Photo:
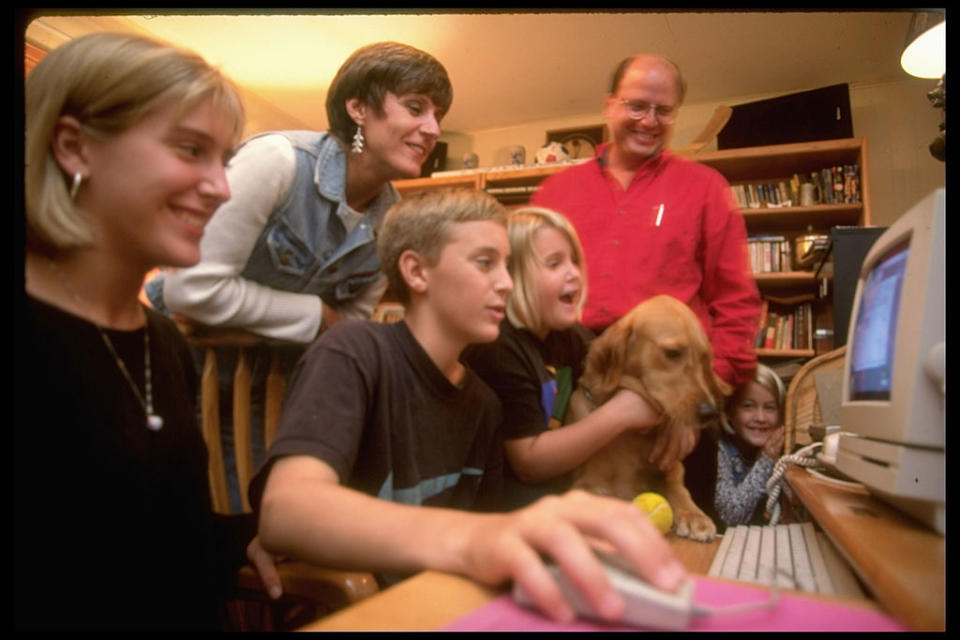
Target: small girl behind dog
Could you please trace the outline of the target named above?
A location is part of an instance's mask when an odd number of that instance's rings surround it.
[[[726,527],[744,524],[767,524],[763,512],[763,499],[766,493],[766,483],[784,447],[784,427],[782,422],[785,397],[784,384],[773,370],[759,363],[754,379],[735,391],[727,403],[722,432],[715,437],[703,437],[697,448],[687,460],[687,468],[693,470],[687,477],[687,485],[696,503],[713,518],[720,532]]]
[[[562,215],[545,208],[529,207],[514,210],[507,219],[511,253],[509,268],[514,284],[498,339],[493,343],[470,346],[462,357],[497,393],[503,405],[503,434],[508,465],[504,506],[510,510],[527,504],[544,495],[564,492],[571,484],[571,472],[626,429],[650,430],[659,422],[659,415],[643,398],[629,391],[623,391],[583,419],[560,429],[570,395],[582,372],[582,365],[592,334],[578,322],[586,293],[583,252],[574,228]]]

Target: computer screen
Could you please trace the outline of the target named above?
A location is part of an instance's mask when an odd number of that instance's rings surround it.
[[[880,399],[889,400],[890,396],[900,304],[907,259],[909,255],[909,242],[905,242],[880,259],[866,278],[853,332],[855,339],[851,345],[850,378],[850,397],[854,400]]]
[[[864,259],[853,303],[845,361],[841,409],[841,429],[836,468],[864,484],[874,494],[942,532],[945,514],[945,190],[940,189],[926,197],[906,212],[877,239]]]

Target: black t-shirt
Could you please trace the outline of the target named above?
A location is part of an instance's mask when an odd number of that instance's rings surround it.
[[[409,504],[476,510],[498,510],[502,493],[502,454],[498,431],[501,413],[499,401],[483,381],[468,369],[460,386],[454,386],[438,369],[403,322],[383,324],[366,321],[343,321],[330,328],[309,348],[297,366],[278,430],[267,460],[251,484],[251,504],[258,510],[269,469],[280,456],[309,455],[323,460],[334,469],[345,486],[382,499]]]
[[[472,345],[464,352],[462,360],[492,387],[502,402],[504,415],[502,427],[504,440],[533,436],[552,428],[561,425],[570,395],[579,380],[592,333],[580,325],[561,331],[551,331],[543,342],[526,329],[518,329],[505,320],[501,325],[498,339],[492,343]],[[562,493],[570,487],[569,473],[535,485],[523,484],[507,465],[505,488],[505,506],[509,509],[521,507],[544,495]]]
[[[244,549],[254,532],[253,518],[217,516],[212,512],[207,473],[207,453],[196,419],[194,404],[197,379],[186,343],[171,321],[147,309],[151,355],[152,393],[156,413],[164,418],[160,431],[148,430],[143,408],[93,323],[28,297],[17,339],[15,492],[16,624],[18,628],[105,629],[219,629],[218,597],[227,593],[245,556]],[[144,386],[144,329],[133,331],[105,331],[143,394]]]

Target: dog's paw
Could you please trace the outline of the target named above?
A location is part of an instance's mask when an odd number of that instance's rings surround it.
[[[716,534],[716,527],[712,520],[706,515],[699,511],[687,510],[683,510],[675,513],[674,523],[674,531],[676,535],[698,541],[707,542],[713,540]]]

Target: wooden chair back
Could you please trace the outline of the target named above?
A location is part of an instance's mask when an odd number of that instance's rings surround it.
[[[253,457],[251,421],[251,371],[248,350],[253,347],[282,345],[286,343],[238,330],[210,329],[184,323],[178,323],[191,346],[202,349],[204,354],[200,383],[201,426],[209,452],[209,474],[214,511],[229,515],[232,511],[225,468],[220,415],[219,366],[215,349],[220,347],[235,348],[237,353],[232,379],[232,412],[236,467],[244,513],[252,511],[247,496],[247,488],[255,472]],[[291,630],[378,592],[378,585],[372,573],[335,570],[296,561],[286,561],[277,565],[285,595],[279,602],[270,600],[263,590],[259,576],[251,565],[243,567],[236,578],[237,598],[227,606],[232,630]],[[277,352],[273,350],[266,380],[264,446],[268,451],[279,424],[284,395],[284,377]]]
[[[234,348],[237,352],[232,379],[232,426],[237,474],[244,512],[251,512],[246,490],[255,472],[253,456],[251,420],[251,370],[248,353],[249,348],[284,343],[239,330],[202,330],[190,325],[180,324],[192,347],[203,349],[204,355],[200,379],[201,428],[209,451],[209,475],[214,511],[229,515],[232,511],[230,504],[221,433],[219,379],[220,367],[215,349],[219,347]],[[277,354],[273,352],[266,381],[265,400],[264,450],[268,450],[276,433],[281,413],[284,393],[284,376],[280,369]]]
[[[828,417],[834,412],[837,395],[833,398],[820,397],[828,372],[836,377],[838,371],[843,370],[846,347],[844,346],[813,358],[803,366],[791,380],[787,390],[784,421],[785,427],[785,453],[790,453],[798,446],[804,446],[812,443],[814,439],[810,434],[810,426],[815,425],[825,426],[825,413]],[[818,376],[820,377],[821,389],[818,390]],[[839,393],[838,389],[834,388],[829,390]]]

